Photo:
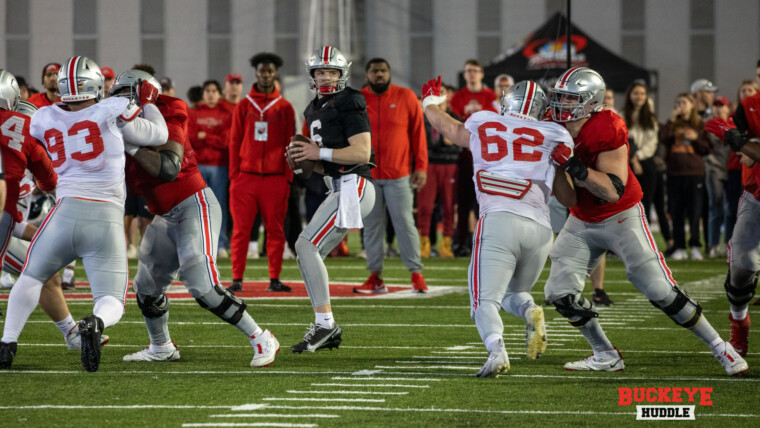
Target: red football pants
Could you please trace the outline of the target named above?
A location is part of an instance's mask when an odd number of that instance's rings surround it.
[[[290,186],[284,175],[272,175],[264,176],[240,172],[230,183],[230,210],[233,220],[233,233],[231,243],[231,256],[233,279],[243,278],[246,265],[246,261],[251,229],[259,211],[267,234],[267,248],[269,272],[270,278],[279,278],[282,267],[282,257],[285,243],[284,222],[287,210]]]
[[[428,164],[427,179],[426,185],[417,193],[418,210],[417,215],[417,225],[420,236],[428,236],[430,232],[430,225],[436,199],[438,195],[442,207],[443,217],[443,237],[452,237],[453,233],[454,206],[455,202],[456,190],[457,164]]]

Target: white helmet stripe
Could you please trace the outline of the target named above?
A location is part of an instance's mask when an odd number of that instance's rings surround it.
[[[79,56],[75,56],[69,61],[68,68],[68,75],[69,95],[78,95],[77,85],[76,78],[76,70],[81,57]]]

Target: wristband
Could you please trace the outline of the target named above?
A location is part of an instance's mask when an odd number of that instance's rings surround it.
[[[330,162],[332,161],[333,153],[333,149],[322,147],[324,148],[320,148],[319,155],[319,159],[323,161],[327,161]]]

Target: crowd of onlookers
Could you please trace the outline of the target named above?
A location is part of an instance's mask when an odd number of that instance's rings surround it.
[[[738,202],[751,162],[703,130],[703,123],[713,117],[730,118],[740,100],[757,92],[760,75],[760,61],[757,77],[739,82],[735,94],[725,88],[719,89],[707,79],[698,79],[676,97],[667,122],[659,123],[649,89],[644,82],[632,82],[625,93],[622,106],[614,106],[614,93],[608,89],[604,104],[622,116],[629,130],[631,168],[642,186],[644,208],[653,226],[661,232],[667,247],[662,250],[667,257],[677,260],[724,256],[736,219]],[[376,180],[401,180],[409,188],[414,202],[408,205],[379,199],[384,217],[373,220],[386,230],[371,228],[371,236],[386,235],[384,255],[397,255],[394,229],[410,235],[407,223],[413,222],[418,232],[421,258],[469,256],[472,231],[477,214],[471,157],[468,151],[458,148],[428,125],[419,108],[380,104],[382,100],[394,100],[396,85],[390,85],[391,65],[376,57],[366,65],[364,77],[358,69],[353,72],[353,87],[363,87],[373,128],[373,143],[377,166],[372,173]],[[234,201],[245,188],[230,186],[244,173],[267,175],[271,173],[253,167],[252,156],[266,163],[281,162],[282,149],[278,145],[252,144],[232,140],[231,134],[240,104],[253,103],[263,119],[265,106],[253,101],[259,85],[274,84],[278,97],[282,97],[277,72],[283,61],[275,54],[265,54],[264,60],[274,64],[273,70],[261,72],[261,54],[251,60],[256,72],[256,82],[244,82],[240,74],[230,73],[223,83],[209,79],[186,93],[189,110],[188,135],[202,174],[222,205],[224,220],[219,240],[219,257],[228,257],[236,209],[251,210],[250,204]],[[293,258],[294,246],[304,220],[309,220],[327,192],[324,182],[316,176],[304,180],[292,177],[289,194],[279,202],[282,215],[272,216],[270,210],[257,206],[253,211],[259,213],[251,228],[247,257],[255,258],[265,254],[264,246],[258,246],[261,215],[265,215],[264,223],[282,222],[286,242],[282,257]],[[490,90],[483,81],[483,66],[477,60],[467,60],[462,73],[466,84],[461,90],[445,84],[447,101],[443,107],[453,116],[463,120],[479,110],[499,111],[501,95],[516,82],[507,74],[498,75]],[[21,77],[17,77],[23,99],[39,106],[49,105],[56,100],[58,63],[49,63],[43,69],[40,92]],[[136,257],[137,223],[142,223],[141,231],[152,216],[137,201],[138,210],[126,213],[130,256]],[[300,124],[284,125],[282,120],[261,139],[279,138],[277,128],[300,130]],[[165,77],[160,80],[165,95],[174,96],[174,82]],[[102,67],[107,87],[114,82],[114,71],[108,67]],[[345,242],[331,253],[336,256],[346,256],[349,252]],[[234,138],[258,142],[258,136],[245,134]],[[397,111],[407,117],[402,124],[396,116],[383,114]],[[276,151],[275,155],[255,152],[254,147]],[[380,78],[375,64],[384,64]],[[357,255],[366,257],[365,251],[356,248]],[[250,107],[238,114],[251,115]],[[293,112],[297,119],[301,112]]]

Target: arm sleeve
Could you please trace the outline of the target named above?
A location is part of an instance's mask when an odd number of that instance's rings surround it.
[[[244,114],[242,110],[242,103],[239,103],[235,108],[233,113],[229,136],[229,178],[233,178],[238,173],[240,164],[240,148],[244,134],[243,120]]]
[[[165,144],[169,136],[166,122],[158,109],[155,105],[149,104],[143,109],[144,114],[144,118],[137,117],[126,123],[121,129],[125,140],[133,144],[140,146],[157,146]]]
[[[409,101],[408,99],[410,113],[409,118],[409,137],[414,155],[414,170],[427,172],[428,162],[427,139],[425,127],[421,106],[413,93],[409,90]]]
[[[371,132],[371,129],[366,109],[366,101],[363,95],[357,92],[352,94],[350,99],[346,101],[345,105],[341,108],[343,115],[342,123],[345,135],[347,139],[355,135],[365,132]]]
[[[28,164],[28,168],[34,176],[37,182],[37,186],[43,191],[48,192],[54,190],[57,184],[57,175],[53,167],[52,162],[48,156],[46,151],[40,142],[36,141],[30,144],[31,152],[30,160]]]

